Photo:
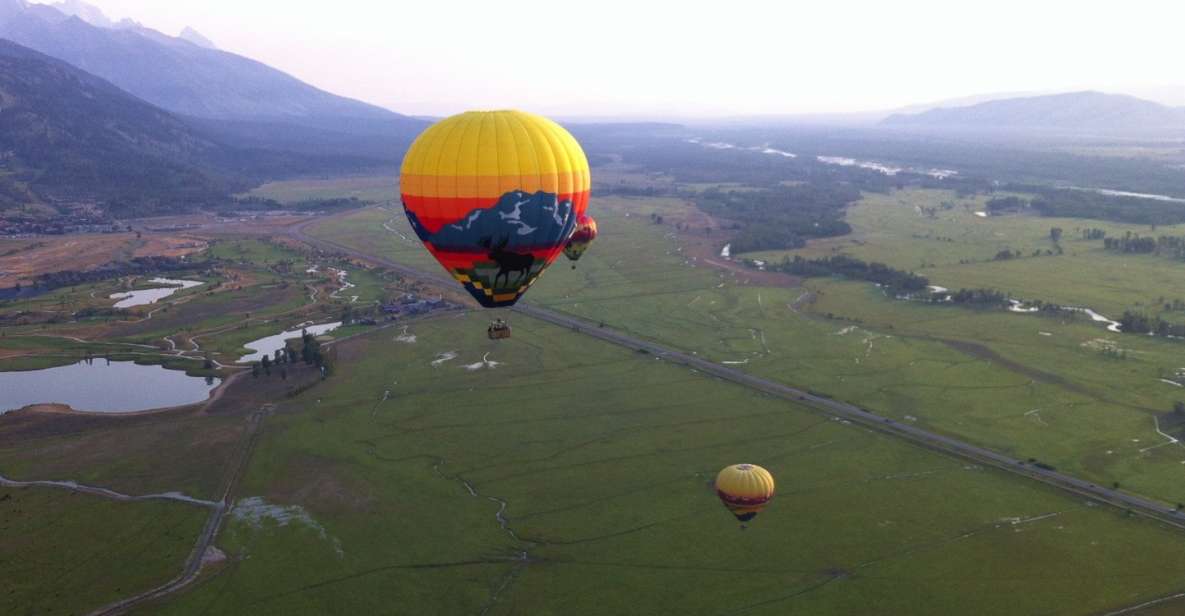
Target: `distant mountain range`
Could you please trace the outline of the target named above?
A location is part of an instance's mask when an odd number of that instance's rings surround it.
[[[222,147],[201,136],[175,116],[135,98],[107,82],[67,64],[11,42],[0,40],[0,169],[0,202],[9,206],[32,202],[66,203],[80,201],[204,201],[226,193],[227,185],[201,169],[225,154]]]
[[[0,36],[64,61],[107,80],[143,100],[179,115],[269,125],[281,124],[358,135],[380,135],[409,141],[425,123],[366,103],[328,93],[260,62],[215,49],[206,38],[189,29],[180,37],[169,36],[127,20],[115,24],[94,7],[77,0],[68,0],[57,5],[30,4],[24,0],[0,0]]]
[[[1105,134],[1147,134],[1169,132],[1185,132],[1185,108],[1172,107],[1130,96],[1089,91],[1002,99],[965,106],[932,109],[916,114],[894,114],[880,122],[881,126],[912,129],[992,132],[1023,131]]]
[[[429,123],[365,103],[328,93],[254,60],[218,50],[210,40],[188,27],[175,38],[129,20],[113,21],[97,8],[79,0],[64,0],[52,5],[16,0],[0,0],[0,210],[31,204],[64,205],[95,202],[119,217],[186,210],[229,203],[229,195],[266,180],[305,174],[339,173],[395,166],[414,136]]]
[[[62,208],[93,204],[121,217],[190,210],[196,207],[227,205],[228,195],[273,177],[330,171],[345,171],[376,164],[373,160],[340,156],[318,156],[268,149],[251,149],[227,144],[214,133],[137,98],[106,81],[62,61],[5,40],[0,40],[0,211],[37,203]]]

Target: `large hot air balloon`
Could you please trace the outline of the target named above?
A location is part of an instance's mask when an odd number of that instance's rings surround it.
[[[512,306],[562,252],[588,205],[591,173],[584,152],[575,139],[561,126],[543,117],[519,111],[465,112],[445,119],[427,128],[413,143],[403,161],[401,171],[401,198],[410,224],[429,251],[485,308]]]
[[[579,260],[592,242],[596,239],[598,230],[596,221],[591,216],[585,215],[581,215],[578,219],[575,230],[568,240],[563,252],[567,258],[573,262],[573,269],[575,269],[575,262]]]
[[[725,468],[719,472],[715,485],[717,494],[722,502],[740,522],[747,522],[755,517],[773,497],[775,492],[775,484],[772,475],[764,468],[751,464],[737,464]]]

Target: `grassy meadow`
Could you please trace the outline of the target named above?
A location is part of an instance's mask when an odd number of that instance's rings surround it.
[[[249,196],[268,198],[284,203],[292,203],[316,199],[355,198],[365,201],[385,202],[389,201],[398,202],[398,173],[393,169],[389,174],[365,175],[344,177],[299,179],[270,182],[250,191]]]
[[[952,289],[987,287],[1004,290],[1019,298],[1088,307],[1116,319],[1128,308],[1159,313],[1163,299],[1185,298],[1185,276],[1180,275],[1184,264],[1153,255],[1120,255],[1104,251],[1102,240],[1083,240],[1082,229],[1103,229],[1109,237],[1120,237],[1129,232],[1144,236],[1185,235],[1185,225],[1153,227],[1091,220],[1015,215],[980,217],[974,213],[985,209],[986,196],[960,199],[949,191],[907,190],[884,195],[870,194],[849,209],[846,219],[855,231],[847,236],[812,242],[803,250],[753,253],[746,257],[776,261],[787,255],[800,254],[806,257],[844,254],[868,261],[879,261],[898,268],[912,270],[931,279],[931,283]],[[1049,229],[1063,228],[1062,255],[1032,257],[1034,251],[1054,250]],[[1004,249],[1021,252],[1024,256],[1006,261],[993,261],[995,254]],[[934,217],[923,213],[933,207]],[[943,202],[954,206],[943,210]]]
[[[1014,476],[927,451],[688,370],[516,315],[512,340],[494,343],[485,338],[486,311],[470,311],[376,331],[340,344],[335,375],[296,397],[275,400],[217,543],[231,558],[181,594],[137,610],[138,614],[478,613],[483,614],[950,614],[974,605],[976,614],[1075,614],[1104,612],[1179,591],[1185,586],[1182,533]],[[720,251],[676,230],[676,222],[703,223],[703,215],[681,199],[597,197],[591,205],[602,235],[574,270],[561,258],[532,289],[527,300],[935,430],[1172,503],[1185,501],[1185,449],[1159,430],[1158,420],[1185,392],[1170,383],[1185,366],[1180,343],[1108,332],[1098,323],[893,300],[871,284],[830,279],[781,280],[704,262]],[[947,288],[993,286],[1022,297],[1090,307],[1110,316],[1185,295],[1177,263],[1153,257],[1115,256],[1077,234],[1084,226],[1148,234],[1149,228],[1018,216],[980,219],[981,203],[935,190],[870,195],[848,210],[853,235],[810,243],[800,255],[846,254],[915,270]],[[80,612],[109,600],[86,585],[104,583],[127,594],[176,575],[205,511],[168,504],[121,504],[41,490],[0,490],[0,553],[25,554],[17,561],[0,560],[0,575],[18,582],[4,604]],[[0,472],[21,479],[74,479],[130,492],[176,489],[207,499],[216,493],[245,434],[243,416],[210,414],[94,430],[57,430],[0,438]],[[203,294],[111,331],[119,342],[160,345],[165,335],[199,333],[200,348],[234,358],[248,342],[315,315],[318,321],[385,296],[393,284],[378,273],[347,266],[354,287],[315,307],[309,293],[335,289],[317,259],[273,242],[226,238],[209,250],[241,263],[242,288]],[[308,228],[311,234],[436,273],[442,271],[414,236],[397,202],[328,219]],[[780,494],[746,531],[740,530],[710,489],[717,469],[740,460],[760,463],[777,476]],[[395,200],[395,181],[375,177],[274,183],[254,193],[285,201],[351,196]],[[64,329],[49,325],[41,337],[0,337],[9,365],[38,361],[23,353],[84,353],[89,344],[52,337]],[[89,552],[68,564],[72,596],[47,595],[32,574],[71,545]],[[1002,248],[1030,253],[1050,248],[1049,227],[1064,228],[1063,255],[992,261]],[[33,521],[52,519],[66,530],[51,539]],[[292,273],[281,275],[266,266],[293,260]],[[139,560],[144,540],[165,546]],[[772,260],[793,252],[744,255]]]
[[[144,502],[126,503],[48,488],[0,488],[0,579],[4,579],[4,589],[0,593],[0,613],[16,616],[51,614],[79,614],[168,582],[179,573],[208,514],[208,509],[174,502]]]
[[[1060,320],[998,311],[979,311],[890,300],[871,284],[814,279],[799,287],[746,284],[746,274],[720,270],[684,253],[671,224],[652,224],[651,213],[673,222],[692,214],[683,200],[657,198],[601,198],[592,204],[603,234],[574,271],[560,260],[532,287],[528,300],[745,368],[757,374],[853,402],[874,411],[1024,457],[1031,457],[1100,483],[1114,484],[1173,503],[1185,501],[1185,490],[1180,481],[1185,449],[1158,432],[1156,416],[1169,410],[1183,392],[1168,381],[1184,366],[1178,343],[1114,333],[1086,320]],[[366,210],[312,228],[315,234],[432,270],[438,267],[420,247],[399,239],[397,231],[407,235],[406,220],[388,211]],[[1033,247],[1043,241],[1034,228],[1050,228],[1047,218],[987,218],[988,224],[1028,225]],[[863,201],[852,211],[857,239],[890,226],[862,219],[873,206]],[[913,231],[896,232],[903,254],[928,247],[931,241],[912,238]],[[1074,262],[1071,248],[1065,257],[1025,258],[1012,263]],[[976,254],[993,256],[1000,248],[984,239]],[[1125,257],[1093,253],[1088,257],[1122,263]],[[953,267],[989,269],[995,263],[961,266],[952,252]],[[1102,351],[1108,347],[1125,350],[1121,361]],[[1166,260],[1148,265],[1166,271],[1178,265]],[[982,221],[971,209],[961,211],[974,222]],[[891,254],[890,239],[883,239],[880,250]],[[921,218],[911,206],[908,216]]]
[[[1182,582],[1178,533],[1045,487],[914,447],[656,360],[531,320],[518,319],[512,341],[495,343],[484,338],[484,314],[440,318],[413,324],[399,341],[391,333],[375,333],[339,348],[344,368],[330,380],[280,408],[268,421],[219,544],[233,563],[167,603],[147,606],[139,613],[168,614],[444,613],[619,614],[685,613],[822,614],[866,613],[871,604],[882,613],[941,614],[973,602],[982,614],[1079,613],[1132,603],[1172,590]],[[743,459],[766,465],[779,480],[779,495],[772,505],[743,532],[714,496],[710,483],[720,467]]]

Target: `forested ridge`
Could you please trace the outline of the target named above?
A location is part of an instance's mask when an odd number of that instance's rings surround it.
[[[356,169],[368,161],[356,157],[328,156],[228,146],[189,125],[184,119],[149,104],[82,70],[8,41],[0,40],[0,210],[35,201],[55,205],[93,202],[117,218],[235,206],[230,196],[266,179],[315,171]]]

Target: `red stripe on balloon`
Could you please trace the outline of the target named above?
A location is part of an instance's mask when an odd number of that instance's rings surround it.
[[[428,197],[405,194],[401,194],[404,207],[415,214],[421,225],[431,233],[436,233],[445,225],[454,223],[462,219],[474,210],[493,207],[500,197],[483,198],[471,197]],[[587,208],[590,195],[588,191],[577,193],[558,194],[559,201],[572,201],[574,214],[578,216],[583,215]]]

